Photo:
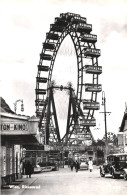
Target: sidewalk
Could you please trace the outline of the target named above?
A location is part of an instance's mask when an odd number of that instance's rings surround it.
[[[25,174],[23,177],[24,178],[18,179],[16,181],[9,185],[4,186],[1,190],[1,195],[9,195],[7,194],[12,195],[20,195],[25,189],[26,188],[36,181],[37,180],[37,176],[31,175],[34,176],[30,178],[26,178]]]

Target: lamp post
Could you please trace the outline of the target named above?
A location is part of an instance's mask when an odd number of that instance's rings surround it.
[[[24,111],[24,107],[23,100],[22,99],[16,100],[14,104],[14,110],[16,114],[17,107],[17,103],[20,102],[21,102],[21,111],[23,112]]]
[[[104,117],[105,127],[105,160],[106,160],[108,152],[108,148],[107,135],[107,121],[106,114],[109,113],[109,114],[112,112],[106,112],[106,100],[105,93],[106,92],[102,91],[102,104],[104,107],[104,112],[101,113],[104,113]]]
[[[105,128],[105,139],[107,143],[107,125],[106,112],[106,102],[105,93],[106,92],[102,91],[102,104],[104,107],[104,114]]]

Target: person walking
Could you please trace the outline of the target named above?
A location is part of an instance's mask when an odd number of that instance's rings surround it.
[[[93,165],[92,158],[89,158],[89,159],[88,163],[90,172],[92,172],[93,168]]]
[[[71,167],[71,171],[73,171],[73,169],[74,163],[72,161],[70,167]]]
[[[23,176],[23,160],[21,158],[20,163],[20,169],[21,179]]]
[[[25,173],[27,176],[28,179],[28,175],[30,179],[33,172],[33,168],[32,165],[29,160],[28,160],[25,166]]]
[[[76,160],[75,165],[75,169],[77,173],[79,169],[79,164],[77,160]]]

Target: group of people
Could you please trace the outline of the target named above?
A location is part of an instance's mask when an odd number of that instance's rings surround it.
[[[80,168],[80,165],[78,161],[76,160],[75,162],[71,162],[70,168],[71,166],[71,171],[73,171],[73,168],[74,166],[77,173]],[[92,172],[93,168],[93,163],[92,158],[89,158],[89,159],[88,163],[90,172]]]
[[[71,166],[70,164],[71,168],[72,172],[73,170],[73,168],[74,166],[77,173],[80,167],[79,162],[77,161],[73,162],[71,162]]]
[[[33,167],[30,161],[29,160],[24,162],[22,161],[20,162],[20,166],[21,174],[24,175],[24,173],[27,177],[28,178],[29,177],[30,179],[33,172]],[[71,171],[73,171],[73,168],[74,166],[77,173],[80,168],[80,165],[78,161],[76,160],[75,162],[71,162],[70,168],[71,166]],[[90,172],[92,172],[93,168],[93,165],[92,158],[89,158],[89,159],[88,163]]]

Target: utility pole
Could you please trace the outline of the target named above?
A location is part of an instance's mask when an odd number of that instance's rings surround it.
[[[102,91],[102,104],[104,107],[104,112],[100,112],[100,113],[104,113],[104,117],[105,127],[105,160],[106,160],[108,152],[108,147],[107,134],[107,121],[106,114],[110,114],[112,112],[106,112],[106,100],[105,93],[106,92]]]

